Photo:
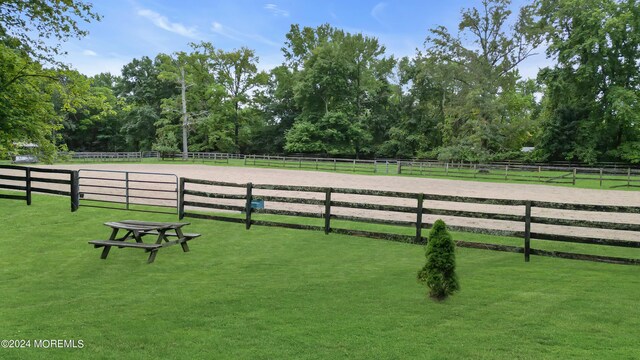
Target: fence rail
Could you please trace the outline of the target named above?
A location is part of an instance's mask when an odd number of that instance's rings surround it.
[[[329,158],[294,157],[261,155],[245,155],[243,164],[246,166],[267,167],[277,167],[298,169],[324,171],[347,172],[397,174],[397,160],[365,160],[351,159]]]
[[[429,229],[437,217],[446,217],[449,228],[454,231],[520,238],[523,246],[482,243],[461,240],[457,242],[459,246],[522,253],[527,262],[532,255],[557,257],[613,263],[640,265],[640,259],[551,251],[531,248],[531,240],[538,240],[632,248],[640,248],[640,216],[634,219],[635,223],[622,223],[614,221],[595,221],[604,214],[615,219],[618,214],[640,214],[640,207],[558,203],[537,201],[482,198],[371,190],[259,184],[245,184],[180,178],[180,193],[179,218],[192,217],[242,223],[249,229],[252,225],[275,226],[318,231],[421,244],[427,240],[422,233],[423,229]],[[345,225],[344,221],[355,224],[362,223],[394,226],[413,229],[414,235],[375,231]],[[324,219],[324,226],[291,220],[298,217]],[[569,219],[562,211],[587,212],[592,215],[590,219],[574,219],[580,214],[572,212]],[[262,214],[276,215],[276,219],[283,221],[255,219],[251,216]],[[244,218],[219,212],[220,210],[244,214]],[[538,210],[557,212],[553,215],[537,215]],[[264,209],[252,203],[258,198],[264,202]],[[216,210],[216,214],[201,213],[203,209]],[[437,207],[434,202],[447,203],[447,208]],[[476,221],[489,221],[494,223],[476,225]],[[624,232],[625,239],[619,234],[610,231]],[[475,210],[468,210],[469,206],[476,206]],[[541,228],[532,232],[532,226]]]
[[[162,153],[155,151],[147,151],[145,152],[58,152],[58,158],[63,159],[68,159],[87,162],[102,161],[108,162],[119,161],[125,162],[128,161],[141,161],[145,159],[153,158],[162,159],[183,160],[182,152],[178,152],[163,156]],[[228,163],[228,159],[242,159],[245,155],[213,152],[189,152],[187,155],[187,160],[195,161],[199,160],[203,162],[207,161],[219,163]]]
[[[58,157],[62,159],[66,159],[77,160],[86,162],[105,161],[116,161],[129,162],[133,161],[137,162],[142,160],[143,156],[143,152],[59,152]]]
[[[78,172],[70,170],[29,167],[10,165],[0,165],[0,189],[24,191],[24,195],[8,194],[0,194],[0,198],[25,201],[27,205],[31,205],[33,192],[43,193],[56,195],[69,196],[71,204],[71,212],[77,211],[79,204],[79,187]],[[48,178],[37,174],[51,174],[64,176],[64,178]],[[62,187],[58,186],[49,186],[49,184],[63,185]],[[68,190],[64,190],[64,184],[68,186]]]
[[[576,185],[576,181],[586,180],[598,182],[600,187],[605,183],[613,183],[611,188],[626,187],[640,187],[640,170],[629,167],[625,169],[617,168],[598,168],[531,165],[454,163],[399,161],[398,166],[398,174],[434,177],[447,177],[484,180],[496,180],[569,184]]]

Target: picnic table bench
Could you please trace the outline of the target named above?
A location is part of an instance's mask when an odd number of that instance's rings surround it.
[[[108,240],[92,240],[87,242],[97,248],[104,247],[101,255],[101,259],[106,259],[110,251],[111,247],[116,246],[119,248],[136,248],[143,249],[150,254],[147,262],[150,263],[154,262],[158,250],[165,247],[180,244],[184,252],[189,252],[188,241],[200,236],[200,234],[192,233],[182,233],[182,227],[191,224],[189,223],[153,222],[129,220],[115,222],[108,222],[103,224],[113,229]],[[143,236],[156,235],[155,243],[143,242]],[[125,235],[117,236],[122,230]],[[127,240],[135,240],[135,242],[127,242]]]

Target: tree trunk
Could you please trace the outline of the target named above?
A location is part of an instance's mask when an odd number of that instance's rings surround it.
[[[188,157],[188,119],[186,101],[186,83],[185,78],[184,67],[180,67],[181,75],[181,88],[182,104],[183,126],[182,132],[183,144],[183,151],[182,158],[187,161]]]
[[[238,113],[239,105],[237,101],[235,103],[235,117],[234,124],[235,130],[234,128],[235,134],[234,132],[235,138],[235,144],[236,152],[239,152],[239,118]]]

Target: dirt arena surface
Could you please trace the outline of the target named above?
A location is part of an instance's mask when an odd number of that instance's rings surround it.
[[[308,171],[218,166],[187,164],[182,165],[128,164],[56,165],[51,167],[77,170],[82,169],[107,170],[174,174],[178,177],[241,183],[292,185],[341,188],[353,188],[418,193],[504,199],[542,201],[605,205],[640,206],[640,192],[628,191],[586,189],[533,184],[511,184],[393,176],[367,175]],[[640,224],[640,214],[611,214],[534,208],[532,216],[540,216]],[[636,232],[578,228],[533,224],[532,231],[594,237],[600,236],[610,238],[640,241]],[[424,215],[424,222],[432,222],[439,217],[452,225],[471,226],[523,231],[523,223],[507,221]],[[425,208],[449,209],[475,211],[487,211],[509,214],[524,215],[524,206],[481,205],[430,201],[425,203]],[[415,221],[415,215],[341,208],[335,208],[334,214],[387,219]],[[415,200],[339,194],[334,194],[331,200],[376,203],[394,205],[415,206]],[[270,203],[269,208],[320,213],[324,210],[323,206]],[[324,199],[322,194],[254,190],[254,196],[267,195]],[[190,185],[189,189],[206,191],[242,194],[245,189]],[[243,205],[243,201],[215,199],[210,201],[233,205]],[[145,195],[142,190],[138,195]]]

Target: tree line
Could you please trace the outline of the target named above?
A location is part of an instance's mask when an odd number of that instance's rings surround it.
[[[640,162],[640,11],[636,0],[536,0],[513,12],[510,0],[480,0],[477,6],[463,9],[456,31],[438,25],[427,32],[423,48],[410,57],[395,58],[377,38],[336,28],[328,24],[308,28],[292,24],[282,48],[284,63],[268,71],[259,71],[259,60],[254,51],[245,47],[230,51],[218,49],[210,42],[191,43],[190,50],[131,60],[118,75],[104,73],[89,78],[52,60],[60,48],[48,46],[19,29],[35,23],[62,42],[67,37],[85,35],[77,21],[100,20],[89,5],[81,1],[53,1],[33,2],[14,0],[0,3],[0,154],[15,152],[19,142],[38,142],[43,153],[53,155],[56,150],[93,151],[209,151],[275,154],[306,154],[368,158],[438,158],[442,160],[486,161],[512,159],[543,161],[566,160],[586,162],[609,161]],[[553,64],[540,70],[536,79],[523,78],[518,67],[535,53],[544,51]],[[522,147],[533,147],[533,152],[522,153]]]

